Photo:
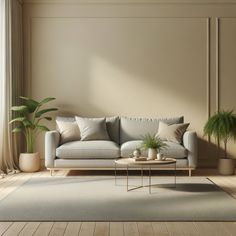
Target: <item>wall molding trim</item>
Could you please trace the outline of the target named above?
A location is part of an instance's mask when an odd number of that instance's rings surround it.
[[[220,104],[221,99],[220,86],[220,79],[221,81],[220,74],[220,23],[221,19],[236,19],[236,17],[216,17],[215,23],[216,27],[215,32],[216,32],[215,36],[216,48],[216,59],[215,63],[216,71],[216,111],[219,111],[221,109]]]
[[[236,0],[20,0],[25,4],[115,4],[113,5],[120,4],[124,5],[137,4],[187,4],[195,4],[199,5],[218,4],[236,4]]]
[[[219,75],[219,18],[217,17],[215,22],[216,28],[215,43],[216,41],[216,62],[215,60],[216,66],[215,64],[216,72],[216,77],[215,75],[216,79],[216,111],[219,111],[220,107],[219,106],[220,101],[219,94],[220,96],[219,91],[220,93],[219,88],[220,84],[219,83],[219,78],[220,80]]]
[[[207,88],[206,86],[207,92],[207,118],[211,117],[210,116],[211,110],[211,101],[210,84],[210,52],[210,18],[206,18],[206,44],[207,42],[206,49],[206,61],[207,63],[206,68],[206,72]]]

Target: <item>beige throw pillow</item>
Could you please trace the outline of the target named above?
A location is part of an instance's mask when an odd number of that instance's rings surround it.
[[[77,117],[76,115],[76,120],[80,130],[81,135],[81,139],[82,141],[95,140],[110,140],[107,132],[106,125],[106,119],[104,118],[87,118]]]
[[[57,125],[58,129],[58,130],[60,134],[61,139],[60,140],[61,144],[72,141],[80,140],[80,131],[78,125],[76,121],[71,122],[67,121],[62,121],[56,120]]]
[[[158,132],[157,132],[156,136],[159,136],[162,140],[167,141],[169,141],[177,143],[182,143],[182,138],[184,133],[188,127],[189,125],[189,123],[177,124],[173,124],[169,125],[165,123],[160,121],[159,124]]]

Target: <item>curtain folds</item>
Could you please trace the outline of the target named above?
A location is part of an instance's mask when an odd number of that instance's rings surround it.
[[[5,173],[7,173],[18,168],[18,157],[21,150],[21,137],[18,135],[13,135],[11,132],[11,127],[8,122],[12,119],[12,113],[10,110],[11,106],[19,104],[19,96],[23,94],[23,64],[22,19],[22,6],[18,0],[0,0],[0,65],[0,170]]]

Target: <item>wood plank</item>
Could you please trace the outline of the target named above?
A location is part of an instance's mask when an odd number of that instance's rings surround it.
[[[5,197],[20,186],[24,184],[30,177],[31,179],[31,175],[29,174],[25,174],[27,175],[23,175],[18,178],[17,179],[16,181],[12,183],[8,186],[2,189],[0,189],[1,194],[0,195],[0,200],[4,199]]]
[[[40,224],[40,222],[28,222],[19,234],[19,236],[30,236],[34,234]]]
[[[110,236],[123,236],[124,234],[124,226],[123,222],[110,222]]]
[[[152,225],[154,233],[155,236],[169,236],[169,234],[165,223],[163,222],[152,222]]]
[[[14,222],[0,222],[0,235],[2,235],[13,223]]]
[[[196,227],[198,232],[203,235],[209,235],[214,234],[214,230],[209,226],[211,225],[208,225],[208,222],[194,222],[194,223]]]
[[[55,176],[66,176],[66,175],[68,171],[66,170],[59,170],[61,171],[56,171]]]
[[[26,224],[26,222],[14,222],[5,232],[3,235],[4,236],[15,236],[19,234]]]
[[[48,170],[46,170],[42,172],[40,177],[51,177],[50,171]],[[54,174],[55,176],[55,173]]]
[[[8,176],[8,175],[4,177],[5,178],[0,177],[0,188],[2,184],[6,182],[10,182],[10,180],[15,178],[16,176],[17,175],[19,174],[11,174],[11,175]]]
[[[229,194],[236,198],[236,188],[232,186],[234,185],[233,184],[232,182],[228,182],[225,177],[219,176],[211,178],[209,178],[209,179],[222,189]]]
[[[166,226],[169,234],[171,236],[183,236],[184,234],[181,228],[181,223],[183,222],[177,222],[179,223],[173,222],[166,222]]]
[[[94,236],[108,236],[109,234],[109,222],[96,222],[95,227]]]
[[[10,178],[7,178],[3,179],[3,180],[0,186],[0,192],[9,186],[12,185],[17,181],[23,176],[25,175],[21,173],[20,174],[16,174]]]
[[[201,236],[201,235],[197,230],[195,224],[192,222],[182,222],[178,223],[175,224],[179,224],[179,227],[181,227],[183,234],[187,236]]]
[[[198,232],[202,235],[207,235],[222,236],[222,235],[226,236],[230,236],[229,232],[228,232],[225,230],[220,222],[195,222],[194,225],[195,223]]]
[[[40,236],[44,235],[45,236],[49,235],[50,232],[52,228],[54,223],[52,222],[41,222],[34,235],[35,236]]]
[[[83,222],[81,226],[80,233],[79,231],[79,236],[93,236],[94,234],[95,226],[95,222]]]
[[[139,235],[138,226],[137,228],[137,223],[135,222],[125,222],[124,225],[124,235],[127,236],[135,236]]]
[[[76,236],[74,235],[78,236],[82,223],[80,222],[69,222],[64,233],[64,236]]]
[[[234,236],[236,233],[236,223],[234,222],[221,222],[222,226],[229,234],[229,235]]]
[[[55,222],[51,230],[49,235],[52,236],[60,236],[64,235],[65,230],[68,223],[66,222]]]
[[[213,229],[214,227],[214,231],[218,233],[214,234],[217,235],[217,234],[223,236],[221,235],[230,236],[230,234],[223,226],[220,222],[209,222],[209,224],[210,224]]]
[[[42,175],[43,171],[37,171],[39,172],[34,172],[32,176],[33,178],[36,177],[40,177]]]
[[[224,180],[223,180],[225,183],[228,189],[233,197],[236,198],[236,182],[235,184],[236,178],[229,176],[231,177],[224,177]]]
[[[151,222],[138,222],[137,225],[138,223],[138,227],[139,235],[142,236],[153,236],[154,234]]]

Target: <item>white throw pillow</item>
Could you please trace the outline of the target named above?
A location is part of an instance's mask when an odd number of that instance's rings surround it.
[[[59,133],[60,133],[60,142],[61,144],[72,141],[80,140],[80,131],[78,125],[76,121],[66,121],[56,120],[57,125]]]
[[[177,143],[182,143],[182,138],[184,133],[187,129],[189,125],[189,123],[175,124],[173,124],[169,125],[161,121],[159,123],[158,131],[156,135],[157,136],[163,140],[165,141],[169,141]]]
[[[95,140],[110,140],[107,132],[106,125],[106,119],[104,118],[84,118],[76,116],[76,120],[80,130],[81,138],[82,141]]]

